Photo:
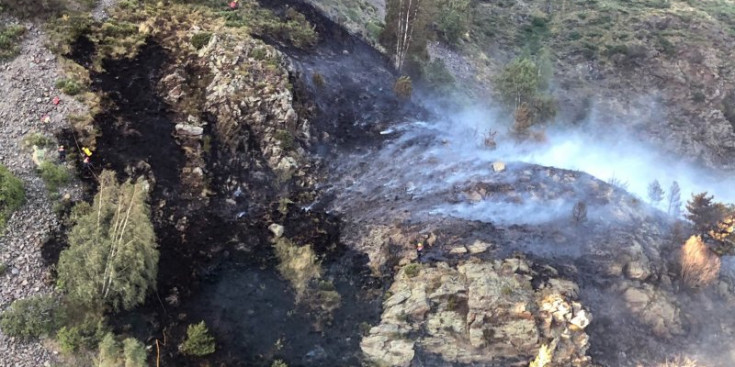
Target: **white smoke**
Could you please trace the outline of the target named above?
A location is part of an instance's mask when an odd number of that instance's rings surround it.
[[[664,150],[645,141],[645,137],[631,131],[604,126],[593,120],[587,122],[586,126],[559,127],[551,126],[545,129],[547,140],[542,143],[534,142],[520,144],[506,134],[508,127],[507,118],[496,112],[484,109],[469,109],[463,112],[432,123],[428,127],[436,132],[439,138],[447,141],[436,149],[435,155],[456,162],[462,161],[479,167],[496,160],[508,162],[523,162],[585,172],[603,181],[613,180],[624,183],[628,192],[648,201],[648,184],[657,179],[667,193],[674,180],[680,185],[682,202],[686,202],[692,194],[706,191],[714,195],[716,200],[726,202],[735,202],[735,180],[722,178],[720,174],[695,166],[669,154],[665,154]],[[482,144],[483,134],[491,130],[496,132],[497,149],[490,150]],[[663,201],[660,206],[665,207]]]
[[[625,190],[648,203],[648,184],[657,179],[666,192],[675,180],[681,188],[681,203],[685,203],[692,193],[707,191],[719,201],[732,202],[735,196],[730,190],[735,182],[716,179],[716,175],[667,155],[632,132],[603,126],[592,120],[581,126],[552,125],[546,128],[546,141],[520,143],[508,134],[508,117],[494,110],[474,108],[431,121],[406,122],[381,132],[391,138],[381,150],[347,156],[341,172],[346,173],[337,195],[342,196],[341,203],[365,202],[381,211],[385,207],[375,203],[402,200],[406,211],[416,215],[447,216],[464,219],[507,224],[536,224],[571,218],[572,206],[597,189],[589,180],[570,180],[557,185],[563,172],[551,170],[542,184],[546,185],[544,190],[524,189],[519,180],[530,172],[538,172],[528,164],[585,172],[603,181],[615,180],[624,183]],[[591,206],[590,211],[597,218],[611,215],[620,220],[637,220],[641,214],[637,208],[611,207],[602,211]],[[494,189],[484,193],[481,199],[470,197],[480,184],[511,185],[514,189],[500,194]],[[496,131],[496,149],[489,149],[484,143],[484,135],[490,131]],[[493,172],[492,163],[499,161],[506,163],[505,172]],[[350,211],[351,204],[332,208],[339,211]],[[658,209],[666,211],[666,198],[658,204]],[[358,213],[359,216],[381,216],[385,214]],[[531,185],[540,185],[535,178]]]

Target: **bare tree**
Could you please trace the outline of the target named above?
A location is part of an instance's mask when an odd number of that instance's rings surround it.
[[[587,220],[587,208],[586,203],[582,201],[578,201],[573,207],[572,216],[573,221],[577,224],[579,224]]]
[[[395,59],[395,66],[400,72],[402,69],[414,36],[414,32],[417,27],[417,21],[422,0],[398,0],[398,12],[396,32]]]
[[[648,195],[651,202],[655,206],[663,200],[664,196],[664,192],[658,180],[655,180],[649,184],[648,189]]]
[[[677,182],[678,181],[674,181],[670,187],[667,199],[668,205],[667,213],[674,217],[678,217],[681,213],[681,204],[682,206],[681,197],[681,193],[680,188]]]

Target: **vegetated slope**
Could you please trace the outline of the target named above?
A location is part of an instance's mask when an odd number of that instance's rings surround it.
[[[429,52],[432,58],[442,59],[457,81],[456,86],[484,103],[495,97],[493,81],[507,62],[520,55],[538,55],[545,51],[553,71],[551,91],[557,102],[559,121],[576,123],[591,119],[626,125],[643,132],[654,141],[690,160],[712,167],[735,169],[730,158],[735,151],[735,65],[732,60],[735,43],[735,3],[722,0],[689,1],[665,0],[627,1],[621,0],[557,1],[525,0],[521,1],[473,1],[463,16],[463,35],[450,44],[441,37],[430,35]]]

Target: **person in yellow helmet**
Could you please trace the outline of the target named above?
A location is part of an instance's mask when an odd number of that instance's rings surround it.
[[[420,261],[423,251],[424,247],[422,242],[418,242],[416,246],[417,256],[417,257]]]

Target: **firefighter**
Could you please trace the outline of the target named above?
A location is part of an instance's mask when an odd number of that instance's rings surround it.
[[[85,156],[84,161],[83,159],[83,164],[84,168],[85,168],[91,172],[92,170],[92,164],[89,156]]]
[[[59,145],[58,152],[58,158],[60,163],[64,163],[66,160],[66,153],[65,146],[63,145]]]

